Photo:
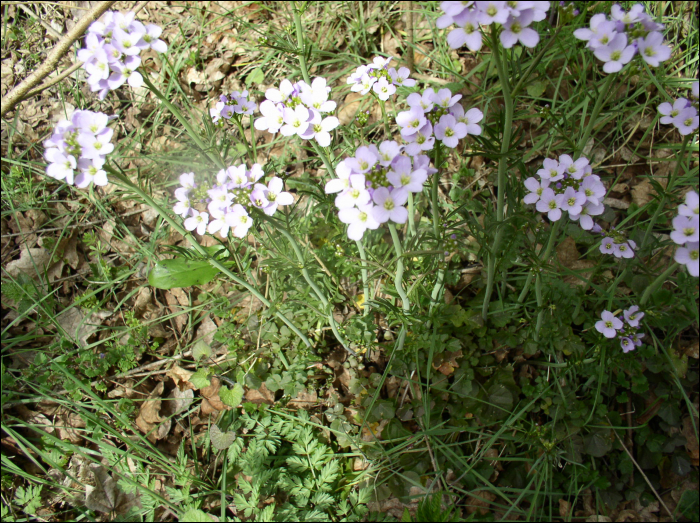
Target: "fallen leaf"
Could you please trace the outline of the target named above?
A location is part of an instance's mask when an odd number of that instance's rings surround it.
[[[453,373],[455,369],[459,367],[459,365],[456,360],[462,356],[462,350],[457,351],[447,351],[436,356],[433,362],[433,368],[434,368],[443,374],[447,376]]]
[[[299,391],[295,398],[288,403],[289,408],[298,408],[308,409],[315,406],[318,402],[318,395],[316,391],[310,391],[304,389]]]
[[[153,443],[166,437],[171,427],[171,420],[165,418],[160,415],[162,401],[161,397],[164,390],[164,383],[160,381],[150,394],[148,398],[142,403],[139,413],[135,421],[138,428],[145,434],[147,434],[147,438]]]
[[[104,466],[100,464],[91,464],[90,468],[95,478],[96,486],[86,485],[86,490],[85,505],[91,510],[103,512],[112,515],[116,514],[121,515],[125,514],[133,507],[142,507],[137,493],[127,494],[119,487],[117,479],[110,476]]]
[[[496,495],[488,491],[479,491],[478,493],[470,494],[467,499],[467,505],[466,509],[468,514],[473,514],[478,511],[481,516],[488,514],[488,508],[495,499]]]
[[[48,250],[42,247],[28,249],[22,248],[20,254],[20,259],[9,262],[5,268],[6,272],[11,276],[16,278],[21,274],[27,275],[36,280],[40,279],[51,262],[51,256]]]
[[[172,378],[176,386],[181,390],[194,389],[195,387],[189,380],[194,373],[190,371],[175,365],[168,371],[166,375]]]
[[[246,402],[257,404],[261,404],[263,403],[271,405],[274,404],[274,393],[269,390],[264,383],[257,390],[253,389],[248,389],[245,394]]]
[[[99,328],[104,321],[113,314],[109,311],[100,311],[91,313],[89,317],[76,307],[70,307],[64,311],[56,318],[57,322],[65,332],[67,336],[81,346],[88,347],[88,340]]]

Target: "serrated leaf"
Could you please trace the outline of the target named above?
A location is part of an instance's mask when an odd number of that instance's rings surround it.
[[[148,278],[149,284],[153,287],[161,289],[168,289],[186,287],[208,283],[216,277],[220,271],[205,260],[191,260],[184,258],[175,258],[159,261],[149,273]]]
[[[244,395],[244,389],[240,384],[236,383],[232,389],[225,386],[221,386],[219,393],[220,398],[224,404],[233,407],[238,407],[241,403],[243,399]]]
[[[196,390],[206,387],[210,386],[211,382],[208,377],[210,372],[206,369],[199,369],[191,376],[189,380],[194,386]]]
[[[202,358],[209,358],[212,354],[212,350],[210,346],[203,340],[198,340],[195,344],[192,349],[192,356],[197,362]]]
[[[199,509],[190,508],[178,519],[181,521],[189,521],[195,523],[210,523],[216,520],[210,515]]]
[[[211,425],[209,432],[210,441],[213,447],[218,450],[223,450],[229,448],[233,444],[236,439],[236,435],[235,432],[224,432],[216,425]]]

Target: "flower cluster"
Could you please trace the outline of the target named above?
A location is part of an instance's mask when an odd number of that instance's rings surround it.
[[[353,240],[360,240],[367,229],[376,229],[382,224],[389,221],[402,224],[408,219],[408,212],[405,206],[409,193],[420,193],[429,175],[437,171],[429,166],[429,158],[425,155],[417,155],[412,158],[401,154],[402,147],[395,141],[383,141],[378,148],[374,145],[362,146],[357,149],[354,157],[347,158],[340,162],[336,168],[337,178],[329,181],[325,187],[326,194],[337,194],[335,203],[339,210],[339,219],[348,225],[348,237]]]
[[[698,98],[699,82],[693,82],[691,90],[691,96],[694,100],[690,101],[685,98],[679,98],[673,104],[666,102],[659,105],[658,110],[661,115],[660,123],[665,124],[673,124],[679,131],[681,135],[688,135],[697,129],[700,123],[700,119],[698,115]]]
[[[45,152],[44,157],[49,163],[46,169],[47,175],[58,180],[65,180],[67,184],[83,188],[87,187],[93,182],[99,186],[107,185],[108,181],[106,173],[102,168],[105,162],[106,155],[113,151],[114,145],[110,142],[113,135],[113,130],[107,127],[110,117],[103,113],[81,110],[76,110],[70,120],[63,120],[57,124],[51,137],[44,142]],[[75,169],[80,172],[75,176]]]
[[[210,109],[210,113],[213,123],[218,123],[221,117],[228,120],[235,114],[242,115],[252,115],[257,108],[257,104],[253,101],[249,99],[249,93],[245,89],[242,93],[238,91],[233,91],[229,97],[222,94],[219,100],[214,108]]]
[[[273,134],[280,132],[285,136],[297,135],[306,140],[315,139],[321,146],[326,147],[330,145],[331,139],[330,132],[339,125],[339,120],[332,116],[323,117],[323,113],[329,113],[335,110],[336,102],[328,99],[331,88],[326,85],[326,79],[318,77],[314,79],[310,85],[303,81],[292,84],[287,78],[281,82],[279,89],[270,88],[266,92],[266,100],[260,104],[261,117],[256,119],[254,123],[255,128],[259,130],[266,130]]]
[[[581,157],[575,161],[568,155],[561,155],[558,160],[548,159],[544,160],[542,169],[537,171],[540,180],[533,177],[527,178],[524,182],[525,187],[531,192],[522,200],[527,204],[535,204],[538,211],[547,214],[550,221],[558,221],[562,216],[562,211],[567,211],[571,220],[578,221],[583,230],[595,230],[595,226],[592,216],[601,215],[604,211],[603,199],[606,193],[606,189],[599,176],[592,174],[592,169],[586,157]]]
[[[619,71],[638,54],[649,66],[656,67],[671,56],[671,49],[663,43],[663,36],[661,32],[665,25],[655,22],[644,10],[644,5],[636,4],[626,13],[619,5],[615,4],[611,7],[610,21],[603,12],[595,15],[590,19],[590,28],[582,28],[574,31],[574,36],[581,40],[587,41],[587,47],[592,50],[596,57],[605,63],[603,70],[607,73],[614,73]]]
[[[475,108],[469,109],[466,113],[462,105],[457,103],[463,95],[453,95],[449,89],[445,88],[440,90],[436,93],[432,88],[428,88],[422,93],[413,93],[406,98],[410,110],[398,113],[396,121],[400,128],[401,137],[410,144],[404,149],[407,154],[413,156],[434,148],[435,138],[448,147],[455,148],[460,140],[468,135],[481,135],[481,127],[476,124],[483,119],[483,114],[480,110]]]
[[[218,232],[222,238],[226,238],[230,231],[238,238],[244,238],[253,223],[248,211],[251,206],[260,209],[266,214],[272,216],[280,205],[288,205],[294,202],[293,195],[283,191],[283,181],[277,177],[271,178],[267,185],[256,183],[265,175],[260,164],[254,164],[250,170],[246,170],[246,164],[224,168],[216,174],[216,184],[196,183],[194,173],[186,173],[179,176],[180,186],[174,194],[178,201],[173,208],[174,212],[184,218],[185,228],[190,231],[194,230],[201,235],[208,231],[211,235]]]
[[[77,54],[89,76],[87,80],[92,92],[99,92],[100,101],[104,99],[109,91],[116,89],[126,82],[134,88],[140,87],[143,83],[143,77],[136,70],[141,64],[140,52],[150,48],[160,53],[167,52],[167,45],[159,38],[163,29],[153,24],[145,25],[135,19],[135,12],[122,13],[107,11],[101,20],[91,24],[82,49]]]
[[[458,26],[447,35],[447,43],[451,48],[456,49],[465,45],[472,51],[478,51],[482,45],[482,36],[479,25],[486,26],[496,23],[503,25],[499,37],[504,48],[510,48],[519,42],[526,47],[533,48],[539,43],[539,34],[529,26],[534,22],[544,20],[550,7],[550,1],[443,1],[440,6],[445,14],[437,19],[437,28],[444,29],[453,24]]]
[[[599,248],[600,252],[604,254],[611,254],[618,258],[633,258],[635,250],[637,246],[633,240],[626,238],[616,230],[613,229],[609,231],[599,231],[604,237]]]
[[[679,206],[678,211],[679,215],[674,218],[672,223],[674,228],[671,234],[671,238],[676,244],[681,245],[676,251],[674,258],[676,262],[685,265],[689,273],[694,277],[698,277],[700,272],[700,199],[697,192],[691,191],[686,194],[685,203]]]
[[[597,331],[601,333],[607,338],[611,339],[617,337],[620,341],[622,349],[626,353],[642,345],[641,339],[644,337],[644,333],[639,333],[640,321],[644,316],[645,312],[639,312],[639,306],[633,306],[628,309],[623,311],[623,318],[621,319],[615,316],[612,312],[605,310],[601,313],[601,320],[595,323],[595,327]]]
[[[409,78],[410,73],[409,69],[405,67],[401,67],[398,71],[393,67],[389,68],[388,65],[392,59],[391,57],[385,58],[376,56],[371,64],[359,66],[356,70],[347,80],[347,84],[352,84],[351,91],[358,92],[363,95],[371,91],[382,101],[386,101],[396,92],[396,88],[400,86],[411,87],[415,86],[417,80]]]

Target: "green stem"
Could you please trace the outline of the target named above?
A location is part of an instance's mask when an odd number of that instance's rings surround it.
[[[497,224],[498,230],[491,251],[488,256],[487,283],[482,310],[482,318],[486,320],[494,284],[496,261],[500,249],[504,231],[503,223],[504,219],[505,195],[506,189],[507,154],[510,146],[513,118],[513,101],[511,95],[508,75],[500,56],[500,47],[497,41],[497,31],[494,25],[491,32],[493,43],[492,54],[498,73],[504,100],[505,110],[505,121],[498,170]]]
[[[646,230],[640,248],[644,248],[647,244],[649,237],[651,234],[654,226],[659,216],[664,209],[670,192],[675,184],[675,180],[681,166],[686,149],[688,143],[691,135],[686,135],[683,141],[676,165],[676,166],[668,181],[664,194],[656,209]]]
[[[536,276],[535,291],[536,292],[537,304],[539,309],[535,331],[535,341],[539,341],[539,331],[540,331],[544,316],[544,310],[542,309],[543,303],[542,283],[539,271]]]
[[[223,161],[218,154],[213,158],[205,151],[210,148],[204,143],[199,135],[190,124],[179,109],[175,106],[155,87],[146,74],[143,75],[144,82],[153,93],[170,111],[179,121],[186,130],[191,139],[195,142],[200,149],[202,153],[211,163],[215,164],[221,169],[225,168]]]
[[[414,198],[413,193],[409,193],[408,198],[408,224],[409,236],[411,237],[415,236],[416,233],[414,219],[415,215],[414,206]]]
[[[369,312],[369,308],[366,302],[370,299],[369,292],[369,288],[367,264],[367,260],[365,250],[361,239],[355,242],[362,261],[361,273],[362,277],[364,298],[363,309],[363,315],[367,315]]]
[[[598,94],[597,100],[590,117],[588,124],[585,129],[583,134],[576,146],[574,153],[574,160],[578,159],[581,155],[589,139],[598,116],[602,108],[604,101],[608,96],[613,80],[617,76],[613,74],[609,74],[606,79],[601,90]]]
[[[550,234],[543,256],[541,250],[538,256],[541,262],[545,262],[551,254],[555,241],[554,241],[557,236],[563,218],[554,223],[550,228]],[[518,303],[523,303],[529,291],[533,277],[533,273],[531,271],[527,278],[525,285],[518,298]]]
[[[395,287],[401,299],[404,312],[408,313],[410,310],[410,302],[403,288],[402,280],[404,271],[403,254],[403,249],[394,224],[390,222],[388,224],[392,238],[397,258],[397,266],[395,276]]]
[[[390,138],[391,137],[390,132],[390,130],[385,108],[385,101],[378,98],[380,106],[383,120],[385,133],[386,137]]]
[[[255,133],[254,120],[254,116],[250,115],[251,142],[253,158],[253,162],[257,164],[256,136]]]
[[[159,205],[146,193],[124,176],[108,167],[110,176],[119,180],[125,187],[139,195],[144,201],[147,204],[157,211],[162,218],[166,221],[178,232],[189,240],[194,247],[202,256],[206,257],[211,265],[215,267],[236,283],[244,287],[268,308],[272,309],[272,304],[256,289],[247,282],[239,277],[210,255],[207,252],[196,240],[192,234],[187,231],[176,221]],[[274,315],[284,323],[304,342],[307,347],[312,347],[311,343],[305,335],[287,318],[280,311],[275,311]]]
[[[442,160],[441,155],[442,151],[441,144],[437,141],[435,151],[435,167],[438,171],[433,174],[431,199],[431,203],[433,218],[433,227],[439,251],[441,255],[443,251],[439,249],[442,244],[441,237],[440,220],[438,203],[438,185],[440,178],[440,171]],[[431,294],[430,313],[438,302],[442,291],[444,279],[444,270],[439,264],[436,281]]]
[[[305,45],[304,41],[302,25],[299,10],[296,4],[293,7],[293,13],[296,30],[300,67],[304,80],[307,84],[311,83],[307,66],[306,61]]]
[[[309,140],[312,146],[317,154],[322,160],[326,168],[327,172],[330,177],[335,178],[335,171],[332,163],[328,157],[325,153],[322,147],[314,140]]]
[[[642,307],[645,305],[652,293],[656,291],[659,286],[664,283],[669,276],[678,268],[679,264],[674,262],[671,266],[654,280],[654,282],[646,288],[639,303],[639,306]]]

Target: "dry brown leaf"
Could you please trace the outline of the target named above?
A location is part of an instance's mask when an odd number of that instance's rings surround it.
[[[67,439],[74,444],[80,444],[83,440],[82,433],[83,432],[75,429],[81,429],[86,427],[85,421],[81,418],[79,414],[63,409],[59,409],[58,416],[58,420],[56,424],[56,428],[58,432],[59,437],[64,440]]]
[[[195,389],[194,385],[189,381],[191,377],[194,373],[190,371],[175,365],[168,371],[166,375],[172,378],[176,385],[180,390]]]
[[[295,398],[288,403],[288,407],[299,409],[299,408],[308,409],[314,407],[318,402],[318,395],[316,391],[310,391],[304,389],[299,391]]]
[[[692,420],[690,416],[686,416],[683,420],[683,424],[681,433],[686,439],[685,447],[688,454],[692,461],[694,466],[698,466],[698,461],[700,458],[700,451],[697,437],[695,435]]]
[[[348,125],[354,120],[363,103],[364,96],[356,92],[352,92],[346,96],[342,104],[339,104],[339,107],[337,115],[341,125]]]
[[[433,362],[433,368],[434,368],[446,376],[452,374],[459,365],[456,359],[462,357],[462,350],[457,351],[447,351],[436,356]]]
[[[198,328],[196,332],[195,339],[202,340],[209,345],[211,345],[213,341],[214,335],[218,327],[212,320],[210,316],[207,315],[201,323]]]
[[[163,421],[165,419],[159,415],[161,407],[161,399],[164,389],[164,382],[159,382],[157,385],[149,395],[148,399],[143,402],[140,408],[139,416],[149,423],[158,423]]]
[[[245,393],[246,401],[257,404],[261,404],[263,403],[271,405],[274,404],[274,393],[269,390],[264,383],[257,390],[253,389],[248,389]]]
[[[560,517],[564,519],[564,520],[568,520],[571,510],[571,503],[568,501],[560,498],[559,503],[559,511]]]
[[[87,347],[89,338],[95,333],[103,322],[113,314],[109,311],[99,311],[91,313],[89,317],[76,307],[71,307],[64,311],[56,318],[58,323],[69,337],[82,347]]]
[[[627,202],[614,198],[607,197],[603,200],[603,204],[614,209],[627,210],[631,205]]]
[[[78,239],[77,229],[71,236],[62,240],[59,243],[56,248],[56,254],[74,270],[78,268],[80,261],[77,251]]]
[[[576,261],[580,259],[580,254],[576,247],[576,243],[571,237],[567,237],[556,249],[558,261],[564,266],[571,269]]]
[[[164,415],[169,416],[175,415],[180,413],[187,409],[192,404],[194,397],[194,393],[192,389],[181,390],[176,386],[170,393],[163,407],[163,411]]]
[[[42,277],[44,273],[51,261],[51,256],[49,251],[41,246],[36,248],[22,248],[20,254],[20,258],[16,260],[9,262],[5,268],[6,272],[16,279],[20,274],[24,274],[36,280]]]
[[[141,507],[140,501],[138,495],[134,494],[128,494],[121,490],[116,479],[110,476],[105,468],[100,464],[91,464],[89,469],[93,472],[95,479],[95,486],[86,485],[86,491],[85,504],[89,509],[106,513],[112,515],[117,514],[121,515],[125,514],[133,507]]]
[[[488,508],[495,499],[496,495],[488,491],[478,491],[480,492],[468,496],[467,501],[467,507],[466,509],[468,514],[472,514],[478,511],[482,516],[488,514]]]
[[[644,179],[632,188],[631,191],[632,202],[638,206],[641,207],[652,201],[657,193],[653,186],[648,179]]]

